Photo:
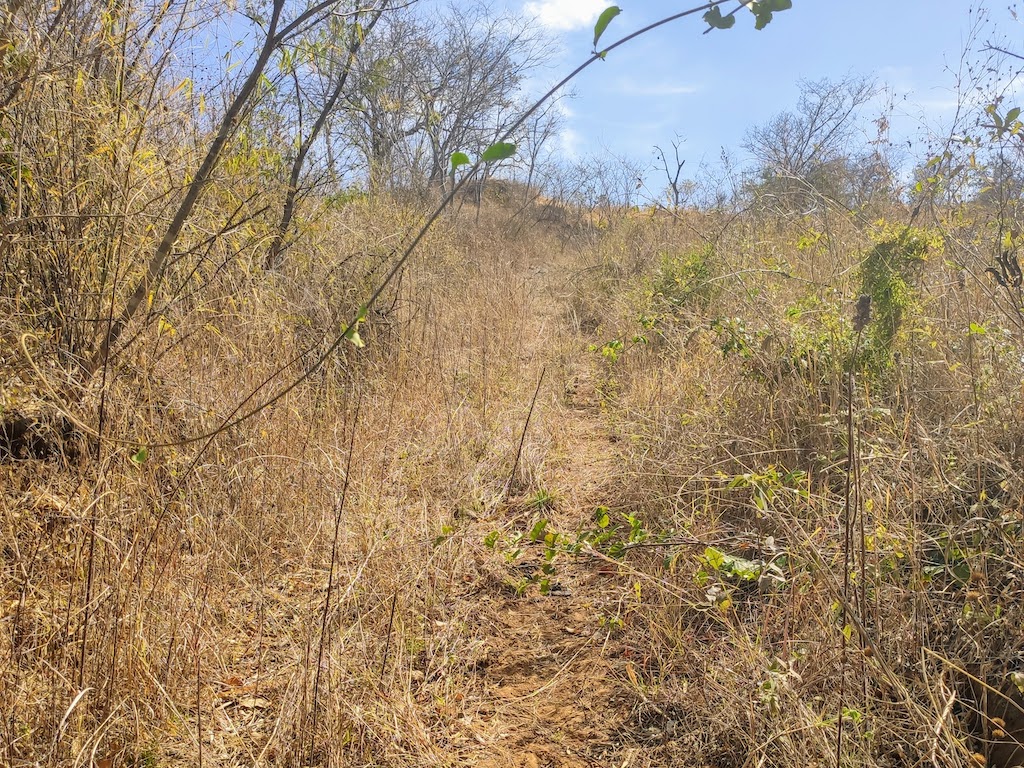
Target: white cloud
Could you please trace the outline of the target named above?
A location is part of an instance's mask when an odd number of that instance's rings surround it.
[[[900,91],[907,91],[912,89],[912,85],[914,81],[914,72],[912,67],[908,66],[901,66],[885,65],[876,70],[877,77],[881,83]]]
[[[615,92],[636,96],[651,97],[663,97],[695,94],[701,90],[700,86],[669,81],[655,82],[644,82],[631,78],[618,78],[614,83],[613,88]]]
[[[540,23],[549,28],[556,30],[572,30],[591,26],[600,14],[608,5],[607,0],[532,0],[524,5],[524,12],[529,15],[536,16]]]
[[[569,127],[565,127],[559,132],[557,141],[559,150],[564,156],[571,158],[577,158],[580,154],[582,146],[584,142],[582,135],[575,130]]]

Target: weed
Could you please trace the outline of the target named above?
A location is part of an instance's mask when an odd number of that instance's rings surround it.
[[[918,285],[927,257],[941,250],[941,241],[933,234],[919,228],[887,225],[883,222],[874,237],[875,243],[865,254],[860,271],[860,293],[871,297],[874,319],[868,330],[867,340],[859,364],[875,378],[883,378],[891,371],[906,334],[906,324],[913,314],[919,310]]]
[[[682,252],[665,252],[659,255],[658,265],[650,281],[649,293],[652,311],[664,320],[675,321],[685,312],[698,313],[706,311],[717,294],[717,273],[715,248],[709,244],[698,249]]]

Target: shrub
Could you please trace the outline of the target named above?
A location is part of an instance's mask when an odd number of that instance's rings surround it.
[[[716,274],[715,263],[715,248],[709,244],[699,248],[681,252],[664,252],[660,254],[658,267],[651,280],[652,301],[654,308],[666,315],[674,315],[683,310],[706,310],[716,294],[714,279]]]
[[[870,376],[885,378],[889,373],[905,337],[907,318],[918,309],[918,284],[927,256],[942,246],[936,236],[922,229],[908,226],[896,228],[882,222],[879,231],[872,237],[876,244],[866,252],[860,268],[860,293],[871,296],[872,321],[867,328],[867,337],[859,363]]]

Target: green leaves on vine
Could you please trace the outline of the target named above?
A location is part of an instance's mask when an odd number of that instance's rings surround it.
[[[1014,136],[1021,132],[1022,124],[1020,120],[1021,108],[1016,107],[1008,111],[1005,116],[1001,116],[998,111],[998,104],[991,104],[986,107],[985,112],[990,116],[992,123],[985,126],[992,129],[997,138],[1001,138],[1008,133]]]
[[[792,9],[792,0],[754,0],[746,5],[755,17],[755,29],[759,30],[763,29],[772,21],[774,13]],[[711,28],[720,29],[728,29],[735,25],[735,14],[722,15],[719,6],[715,6],[703,15],[703,19]]]
[[[792,8],[792,0],[756,0],[749,7],[752,12],[755,16],[755,29],[760,30],[767,26],[772,20],[774,12],[781,12]]]
[[[593,44],[594,52],[597,53],[597,47],[599,40],[612,20],[621,13],[621,9],[617,6],[610,6],[601,13],[594,27],[594,37]],[[599,54],[604,59],[604,51]]]
[[[365,304],[360,309],[356,319],[351,324],[344,332],[344,338],[353,344],[357,348],[361,348],[365,346],[365,342],[361,338],[358,331],[360,323],[365,322],[367,316],[368,308]]]
[[[482,163],[492,163],[507,159],[511,157],[515,154],[517,148],[516,144],[508,142],[496,142],[485,149],[481,156]],[[454,173],[460,166],[469,165],[473,162],[466,153],[459,151],[452,154],[450,160],[451,172]]]
[[[719,7],[715,6],[708,11],[703,16],[703,20],[711,27],[718,29],[730,29],[735,23],[735,18],[733,14],[723,16]]]
[[[481,155],[479,162],[470,169],[471,175],[481,163],[492,164],[509,158],[515,155],[517,147],[515,143],[499,141],[487,147]],[[450,158],[450,170],[453,180],[457,169],[463,166],[473,165],[473,161],[466,152],[458,151],[452,154]]]

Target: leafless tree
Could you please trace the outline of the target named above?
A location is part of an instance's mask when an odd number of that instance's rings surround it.
[[[856,177],[860,166],[868,165],[850,149],[858,143],[854,139],[859,111],[876,95],[877,89],[872,81],[857,77],[848,77],[838,82],[827,80],[803,82],[796,111],[781,112],[767,123],[748,132],[744,144],[756,163],[756,193],[762,201],[770,200],[776,208],[787,210],[813,210],[822,200],[831,198],[845,205],[854,205],[850,179]]]
[[[271,269],[280,265],[286,237],[292,222],[300,195],[310,185],[302,186],[302,176],[315,143],[319,140],[350,83],[350,78],[362,46],[391,5],[391,0],[379,0],[374,4],[362,8],[356,2],[349,15],[341,18],[332,17],[320,32],[324,44],[313,47],[312,63],[325,82],[321,97],[313,106],[314,119],[308,130],[304,128],[302,117],[303,94],[296,66],[291,67],[298,106],[296,142],[299,146],[291,162],[280,219],[276,227],[266,258],[266,266]],[[336,39],[347,40],[346,45],[338,46],[331,42]]]
[[[549,58],[549,46],[523,18],[507,13],[495,16],[486,5],[451,5],[442,18],[428,21],[409,12],[386,20],[381,34],[368,44],[359,64],[359,86],[349,101],[353,141],[364,156],[373,188],[384,182],[396,186],[442,187],[448,178],[451,156],[456,150],[476,155],[497,139],[518,116],[525,80]]]
[[[679,210],[692,191],[692,185],[688,184],[681,176],[686,160],[680,157],[680,151],[683,141],[678,135],[671,142],[672,155],[671,159],[666,151],[659,146],[654,147],[657,169],[664,173],[667,184],[667,193],[670,210],[674,212]]]
[[[558,99],[553,99],[533,115],[524,126],[517,153],[523,172],[524,197],[529,201],[537,183],[538,177],[554,149],[554,144],[564,126],[564,117]]]

